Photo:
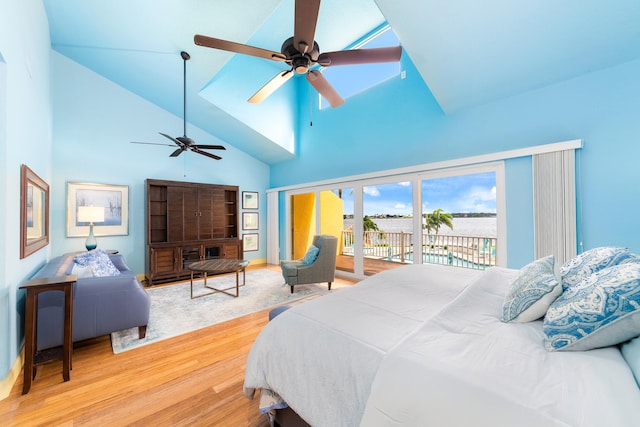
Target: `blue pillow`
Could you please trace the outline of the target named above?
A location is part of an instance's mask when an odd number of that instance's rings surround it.
[[[573,286],[579,285],[583,280],[592,274],[605,268],[619,264],[626,259],[634,256],[627,248],[617,247],[610,247],[600,247],[589,250],[577,256],[563,265],[560,270],[561,280],[564,291]]]
[[[302,261],[303,264],[309,265],[315,262],[319,253],[319,248],[312,244],[303,258]]]
[[[621,349],[622,354],[624,358],[634,374],[637,383],[640,388],[640,336],[630,341],[622,344]]]
[[[103,249],[95,249],[84,253],[74,256],[74,262],[81,267],[90,267],[94,277],[100,277],[115,276],[121,274],[117,267],[113,264],[108,255]]]
[[[604,269],[586,278],[577,286],[572,287],[567,290],[551,304],[544,319],[543,328],[545,335],[545,346],[548,351],[565,350],[586,350],[618,344],[640,335],[640,263],[625,263]]]
[[[554,256],[550,255],[530,263],[522,268],[519,273],[511,283],[503,305],[502,322],[529,322],[539,319],[544,316],[549,306],[562,292],[562,287],[554,273]]]

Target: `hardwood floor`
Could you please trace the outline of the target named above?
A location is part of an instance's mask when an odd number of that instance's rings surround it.
[[[175,426],[207,426],[260,427],[267,426],[266,418],[258,413],[258,400],[248,400],[242,393],[246,357],[255,338],[268,321],[268,309],[167,340],[122,353],[113,355],[109,335],[74,345],[72,379],[63,383],[61,372],[61,362],[57,361],[39,367],[29,394],[22,396],[22,374],[15,383],[9,396],[0,402],[0,425],[5,426]],[[336,282],[350,284],[350,281],[337,279]]]

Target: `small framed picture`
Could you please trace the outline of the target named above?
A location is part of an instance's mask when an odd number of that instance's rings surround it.
[[[254,192],[244,191],[242,193],[242,208],[245,209],[258,209],[259,205],[258,202],[258,192]]]
[[[258,239],[259,235],[256,233],[249,233],[247,234],[243,234],[243,249],[245,252],[252,251],[257,251],[259,247],[258,243]]]
[[[257,212],[242,212],[242,226],[243,230],[258,230],[259,217]]]

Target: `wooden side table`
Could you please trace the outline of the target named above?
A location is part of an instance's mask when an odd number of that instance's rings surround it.
[[[77,275],[70,275],[60,277],[36,279],[28,281],[19,288],[26,290],[25,329],[25,356],[23,390],[21,394],[27,394],[36,375],[36,366],[52,360],[63,360],[63,381],[69,381],[70,376],[72,353],[72,325],[73,303],[73,287],[77,280]],[[64,291],[64,329],[63,346],[37,352],[37,326],[38,294],[49,291]]]

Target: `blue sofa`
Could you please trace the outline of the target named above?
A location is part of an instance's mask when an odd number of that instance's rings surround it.
[[[74,287],[73,310],[73,342],[79,341],[134,327],[139,327],[139,337],[144,339],[149,318],[150,306],[150,298],[135,275],[129,268],[121,254],[110,254],[109,258],[119,271],[119,275],[107,277],[79,277]],[[53,291],[44,293],[38,296],[37,351],[62,345],[63,339],[63,314],[64,302],[63,293]],[[35,274],[33,278],[48,278],[72,274],[75,254],[67,254],[52,259]]]

